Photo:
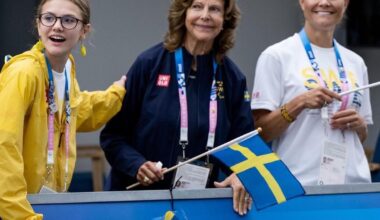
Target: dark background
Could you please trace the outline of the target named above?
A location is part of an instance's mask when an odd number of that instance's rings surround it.
[[[38,0],[0,0],[0,66],[2,66],[4,56],[8,54],[15,55],[20,53],[28,49],[33,45],[36,40],[33,33],[34,29],[34,16],[38,2]]]
[[[351,0],[348,8],[347,15],[347,42],[348,46],[380,47],[380,0]]]

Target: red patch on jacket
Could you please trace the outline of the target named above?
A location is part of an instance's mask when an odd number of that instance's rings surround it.
[[[168,87],[169,85],[171,76],[166,74],[159,74],[157,81],[157,84],[155,84],[159,87]]]

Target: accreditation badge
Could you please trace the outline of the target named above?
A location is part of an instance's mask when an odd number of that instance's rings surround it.
[[[195,162],[187,164],[184,165],[179,167],[176,171],[176,173],[173,180],[173,184],[172,188],[179,189],[205,189],[208,182],[208,179],[212,169],[212,164],[207,164],[203,161],[195,161]],[[179,158],[178,163],[182,163],[184,160],[181,158]]]
[[[346,149],[344,145],[327,140],[324,142],[324,146],[320,164],[320,173],[318,181],[318,185],[339,184],[345,184],[346,168],[346,162],[347,158],[346,153]]]

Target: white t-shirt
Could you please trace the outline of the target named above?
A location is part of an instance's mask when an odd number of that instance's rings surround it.
[[[69,59],[65,65],[65,68],[63,72],[60,73],[53,70],[52,71],[54,79],[54,81],[56,96],[57,105],[59,112],[59,117],[61,120],[62,113],[66,110],[62,109],[64,108],[65,90],[65,71],[67,71],[67,75],[68,87],[70,90],[71,68],[71,63]]]
[[[324,140],[328,139],[338,143],[345,143],[347,155],[345,183],[366,183],[371,181],[368,165],[361,142],[356,132],[350,131],[332,130],[328,124],[324,125],[321,116],[320,109],[306,109],[299,114],[297,118],[280,137],[273,141],[273,148],[301,183],[303,185],[316,185],[319,175],[321,158],[324,144]],[[297,34],[267,48],[260,56],[257,64],[251,104],[252,110],[263,109],[274,111],[297,96],[313,88],[318,87],[318,78],[312,68],[299,35]],[[338,44],[338,48],[348,77],[349,90],[369,83],[366,65],[360,56]],[[339,92],[341,87],[334,48],[322,48],[312,45],[313,50],[323,78],[328,84],[329,89]],[[368,89],[350,95],[348,108],[356,108],[367,124],[372,124],[372,115]]]

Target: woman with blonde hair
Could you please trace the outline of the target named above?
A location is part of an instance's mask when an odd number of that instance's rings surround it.
[[[305,18],[304,28],[298,33],[266,49],[261,55],[257,63],[255,79],[251,105],[256,125],[263,128],[263,137],[268,141],[273,141],[273,147],[292,172],[303,185],[358,183],[369,183],[371,179],[367,161],[363,149],[362,142],[367,138],[367,124],[372,124],[372,115],[368,89],[341,96],[337,94],[368,84],[368,77],[366,65],[361,57],[339,44],[334,38],[335,29],[344,16],[349,0],[298,0]]]

